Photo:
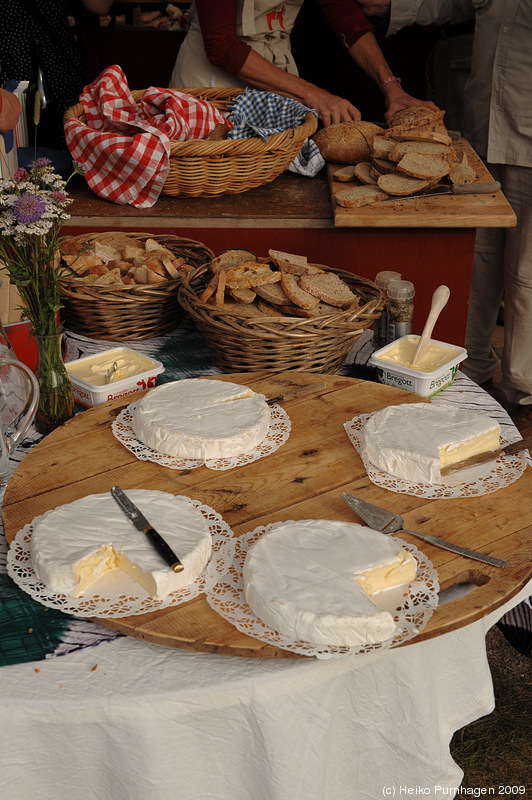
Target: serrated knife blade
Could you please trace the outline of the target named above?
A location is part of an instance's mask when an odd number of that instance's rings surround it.
[[[146,534],[154,548],[175,573],[183,572],[184,567],[182,563],[165,540],[148,521],[137,507],[127,496],[119,486],[113,486],[111,490],[111,494],[119,506],[136,528],[140,531]]]

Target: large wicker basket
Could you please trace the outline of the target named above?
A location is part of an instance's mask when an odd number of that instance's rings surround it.
[[[299,151],[305,139],[312,135],[318,126],[315,114],[309,112],[300,126],[272,135],[265,141],[259,137],[244,139],[226,139],[215,141],[195,139],[182,142],[172,140],[170,154],[170,169],[161,194],[172,196],[216,196],[243,192],[272,181],[288,167]],[[210,101],[224,114],[242,90],[236,89],[183,88],[178,91],[186,92],[200,99]],[[64,121],[75,118],[86,123],[83,106],[79,103],[66,111]],[[133,97],[138,104],[145,90],[131,92]]]
[[[106,339],[114,341],[129,341],[146,339],[161,335],[176,328],[186,313],[178,302],[178,292],[181,282],[180,278],[150,285],[102,286],[88,284],[77,278],[64,277],[60,279],[61,315],[64,326],[69,330],[96,339]],[[149,238],[155,239],[196,269],[214,257],[214,252],[201,242],[173,235],[154,235],[146,233],[126,233],[128,237],[144,242]],[[106,234],[94,233],[74,237],[86,241],[97,240]]]
[[[381,313],[385,300],[379,288],[371,281],[343,270],[330,270],[343,279],[360,299],[359,307],[315,318],[304,318],[292,316],[246,316],[200,300],[200,296],[211,274],[208,263],[183,276],[179,294],[180,303],[194,321],[212,351],[215,362],[225,372],[253,371],[257,370],[276,371],[290,370],[325,373],[335,373],[353,344]],[[330,269],[322,265],[315,265],[322,269]]]

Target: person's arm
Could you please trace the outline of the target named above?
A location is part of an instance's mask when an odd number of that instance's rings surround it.
[[[304,80],[273,65],[236,36],[236,0],[227,0],[223,3],[218,0],[196,0],[196,9],[203,37],[206,55],[210,62],[219,68],[256,88],[296,99],[308,106],[317,110],[319,116],[324,125],[341,122],[362,119],[359,110],[344,98],[338,97]]]
[[[420,100],[410,95],[402,88],[401,83],[395,76],[387,63],[375,37],[372,33],[367,33],[355,42],[349,51],[351,56],[377,84],[383,93],[387,110],[385,116],[388,119],[399,110],[414,106],[424,106],[436,111],[438,107],[431,101]]]
[[[18,100],[14,93],[8,91],[0,88],[0,133],[4,133],[13,129],[16,125],[22,109]]]

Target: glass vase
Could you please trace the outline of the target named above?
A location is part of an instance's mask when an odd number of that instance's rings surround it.
[[[61,344],[63,332],[49,335],[34,334],[38,353],[38,360],[36,375],[40,391],[40,397],[38,409],[35,418],[35,426],[40,433],[46,435],[69,419],[74,416],[74,401],[71,381],[63,361]]]

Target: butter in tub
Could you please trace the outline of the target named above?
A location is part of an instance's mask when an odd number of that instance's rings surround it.
[[[370,363],[377,367],[380,382],[414,392],[425,397],[431,397],[452,383],[460,364],[467,356],[467,351],[461,347],[431,339],[427,351],[419,363],[414,366],[413,360],[420,337],[416,335],[407,335],[374,352],[370,359]]]
[[[93,406],[121,396],[125,396],[155,385],[157,375],[164,371],[164,366],[157,360],[126,347],[118,347],[70,362],[65,365],[71,379],[75,402],[85,407]],[[117,369],[108,382],[106,376],[116,361]]]

